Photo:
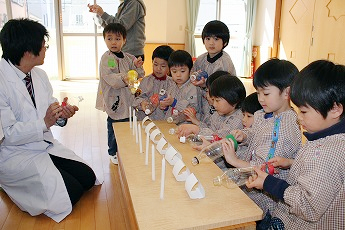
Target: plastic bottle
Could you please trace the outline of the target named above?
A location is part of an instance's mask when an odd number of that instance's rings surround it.
[[[208,78],[208,74],[207,72],[203,70],[198,70],[200,71],[193,72],[190,76],[190,80],[193,81],[200,81],[202,78],[203,76],[205,80],[206,79]]]
[[[179,111],[175,109],[174,109],[172,113],[172,116],[167,118],[167,122],[169,123],[173,123],[177,124],[177,125],[186,121],[188,117],[189,116],[187,116],[182,112],[184,111]],[[196,114],[195,108],[194,110],[194,114]]]
[[[128,86],[132,94],[135,94],[137,90],[138,86],[138,73],[134,70],[130,70],[127,72]]]
[[[159,101],[161,101],[165,99],[166,97],[167,99],[167,94],[165,89],[161,89],[159,93]]]
[[[200,138],[203,137],[208,141],[212,143],[215,141],[218,141],[222,139],[217,135],[216,134],[208,136],[192,134],[191,134],[186,137],[180,137],[180,142],[183,143],[190,143],[192,145],[199,145],[203,144],[203,140]]]
[[[223,173],[221,176],[217,176],[217,177],[213,179],[213,185],[218,186],[222,185],[228,188],[235,188],[235,187],[244,185],[248,180],[249,176],[257,175],[253,167],[247,167],[245,168],[232,168]],[[268,162],[265,162],[261,167],[261,171],[263,171],[271,175],[275,174],[274,173],[274,168],[272,164]]]
[[[218,186],[222,185],[228,188],[235,188],[235,187],[244,185],[248,180],[250,176],[256,175],[256,173],[253,167],[249,167],[245,168],[232,168],[224,172],[221,176],[217,176],[217,177],[213,179],[213,185]]]
[[[213,161],[223,156],[222,144],[221,141],[216,141],[211,144],[207,146],[201,150],[198,156],[196,156],[192,159],[192,163],[193,165],[197,165],[202,161],[208,157],[209,158]],[[234,136],[230,134],[226,136],[226,139],[231,139],[234,143],[235,151],[237,150],[238,144]]]
[[[158,94],[153,94],[150,98],[149,102],[145,107],[145,111],[144,111],[146,115],[149,115],[154,112],[158,105],[158,102],[159,98]]]

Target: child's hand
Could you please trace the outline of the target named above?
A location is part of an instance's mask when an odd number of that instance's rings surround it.
[[[262,171],[257,167],[254,167],[254,169],[257,174],[258,175],[252,176],[250,176],[246,184],[246,185],[248,188],[252,188],[263,189],[263,185],[265,180],[268,175],[268,174]]]
[[[238,158],[235,152],[234,142],[231,140],[226,139],[222,139],[221,141],[224,155],[225,158],[228,163],[235,166],[235,162],[239,159]]]
[[[199,125],[200,121],[196,118],[196,110],[193,108],[191,107],[189,107],[185,109],[184,108],[183,112],[187,117],[187,121],[191,121],[193,124],[198,125]]]
[[[237,141],[238,142],[243,142],[243,139],[244,141],[247,137],[247,135],[241,130],[234,130],[229,134],[232,134],[235,138]]]
[[[193,146],[193,149],[200,151],[207,146],[211,144],[212,143],[208,141],[204,138],[206,137],[200,136],[201,140],[202,138],[203,144],[201,145],[197,145]]]
[[[141,107],[142,111],[145,111],[146,107],[149,103],[149,102],[145,100],[141,102]]]
[[[271,159],[267,161],[271,163],[272,163],[273,166],[276,167],[283,169],[287,169],[291,167],[291,166],[294,161],[294,159],[290,159],[281,157],[280,156],[276,156]]]
[[[205,88],[206,86],[206,79],[204,77],[200,77],[202,78],[198,81],[197,80],[191,81],[193,85],[198,86],[202,88]]]
[[[174,99],[171,95],[168,95],[165,99],[161,100],[159,104],[159,108],[163,110],[167,108],[168,107],[173,103]]]
[[[183,125],[179,125],[177,131],[178,138],[179,138],[183,136],[187,137],[189,135],[193,133],[196,134],[199,132],[199,127],[193,124],[181,124]]]
[[[135,58],[134,63],[134,64],[136,67],[137,68],[141,67],[143,65],[143,61],[141,57],[137,58]]]

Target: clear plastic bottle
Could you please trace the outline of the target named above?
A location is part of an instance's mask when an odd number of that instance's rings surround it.
[[[201,145],[203,144],[203,140],[200,138],[202,137],[206,139],[208,141],[212,143],[215,141],[218,141],[222,139],[217,135],[216,134],[208,136],[192,134],[191,134],[186,137],[180,137],[180,142],[183,143],[188,143],[192,145]]]
[[[244,185],[248,180],[250,176],[256,175],[256,173],[253,167],[249,167],[245,168],[232,168],[224,172],[221,176],[217,176],[217,177],[213,179],[213,185],[218,186],[222,185],[228,188],[235,188],[235,187]]]
[[[208,157],[209,158],[213,161],[223,156],[224,154],[222,149],[222,145],[221,141],[216,141],[211,144],[207,146],[201,150],[198,156],[196,156],[192,159],[192,163],[193,165],[197,165],[202,161]],[[235,151],[237,150],[238,144],[234,136],[230,134],[226,136],[226,139],[232,140],[234,143]]]
[[[206,79],[208,78],[208,74],[207,72],[203,70],[198,70],[200,71],[193,72],[190,76],[190,80],[193,81],[200,81],[202,78],[203,76],[205,80]]]
[[[173,116],[168,117],[167,120],[168,123],[174,123],[178,125],[179,124],[186,121],[187,117],[184,113],[179,111],[176,109],[174,109],[172,115]]]
[[[166,97],[167,99],[167,94],[165,89],[161,89],[159,93],[159,101],[161,101],[165,99]]]
[[[145,111],[144,111],[146,115],[149,115],[155,111],[155,110],[158,106],[159,101],[159,97],[158,94],[153,94],[150,98],[149,102],[145,107]]]
[[[137,90],[138,86],[138,73],[134,70],[130,70],[127,72],[128,86],[132,94],[135,94]]]
[[[177,125],[186,121],[187,121],[188,116],[183,113],[183,111],[179,111],[176,109],[174,109],[172,113],[172,116],[167,118],[167,122],[169,123],[173,123],[177,124]],[[193,107],[194,111],[194,114],[196,114],[196,112],[194,108]]]

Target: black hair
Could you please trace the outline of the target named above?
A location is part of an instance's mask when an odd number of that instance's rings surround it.
[[[225,23],[222,22],[217,20],[215,20],[208,22],[204,27],[202,33],[202,38],[203,42],[206,37],[210,37],[214,36],[218,38],[221,38],[223,42],[223,49],[228,45],[230,37],[230,33],[228,28]]]
[[[38,22],[25,18],[20,18],[18,19],[12,19],[7,22],[4,26],[0,32],[0,42],[3,52],[2,56],[5,60],[10,61],[15,65],[19,65],[21,59],[24,55],[25,52],[29,52],[38,57],[40,52],[43,47],[42,44],[44,43],[45,39],[49,40],[49,35],[47,29],[43,25]]]
[[[103,37],[105,40],[106,33],[112,33],[122,35],[123,39],[126,39],[127,33],[125,27],[119,23],[111,23],[109,24],[104,27],[103,33]]]
[[[258,100],[258,94],[255,92],[246,97],[243,102],[241,108],[242,112],[247,112],[251,114],[253,114],[257,111],[262,109],[262,107]]]
[[[221,70],[220,70],[218,71],[217,71],[211,74],[206,80],[206,87],[209,88],[210,88],[210,86],[214,80],[223,75],[229,74],[229,72]]]
[[[168,61],[169,58],[172,52],[174,52],[174,51],[170,46],[166,45],[160,45],[162,46],[158,46],[153,52],[152,56],[152,60],[153,62],[154,58],[158,58],[162,59],[166,61]]]
[[[214,97],[223,98],[231,105],[235,106],[236,109],[240,108],[242,103],[246,96],[246,91],[244,86],[242,82],[238,77],[227,74],[228,75],[224,75],[220,76],[212,82],[209,93],[211,97]]]
[[[290,61],[277,59],[271,59],[262,64],[255,72],[254,75],[253,84],[256,89],[259,87],[264,88],[262,87],[267,87],[271,85],[277,87],[281,92],[288,87],[291,86],[292,82],[298,71],[297,67],[292,63]]]
[[[168,64],[169,68],[176,66],[184,66],[184,65],[188,66],[189,70],[191,70],[193,63],[191,55],[186,51],[182,50],[177,50],[173,52],[172,52],[168,60]]]
[[[341,105],[345,108],[345,65],[338,65],[326,60],[319,60],[311,63],[301,70],[301,71],[296,77],[291,87],[291,91],[290,96],[292,101],[297,107],[304,106],[310,106],[321,114],[325,119],[329,111],[333,108],[334,104]],[[344,117],[344,112],[341,116],[342,120]]]

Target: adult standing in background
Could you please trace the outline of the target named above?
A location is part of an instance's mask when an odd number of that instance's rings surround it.
[[[141,0],[120,0],[121,2],[118,8],[118,12],[113,16],[112,16],[105,12],[100,6],[96,4],[92,5],[88,5],[89,11],[97,14],[97,18],[100,20],[100,24],[104,27],[110,23],[120,23],[126,28],[127,34],[126,44],[123,46],[122,51],[132,54],[138,58],[140,57],[144,62],[144,49],[146,37],[145,34],[145,24],[146,8],[144,2]]]

